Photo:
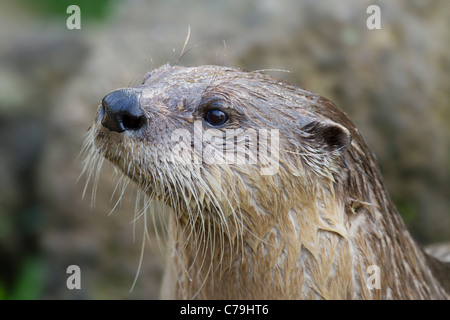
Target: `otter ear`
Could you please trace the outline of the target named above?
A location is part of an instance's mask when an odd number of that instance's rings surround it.
[[[337,123],[330,121],[324,121],[314,120],[303,126],[303,131],[309,133],[310,135],[308,138],[312,139],[325,146],[325,149],[329,151],[341,151],[345,149],[351,142],[351,136],[349,131],[343,126]]]

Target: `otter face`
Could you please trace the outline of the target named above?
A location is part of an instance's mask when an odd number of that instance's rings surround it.
[[[288,186],[299,185],[285,182],[295,176],[307,183],[315,175],[328,175],[335,159],[351,141],[349,131],[343,126],[322,115],[316,107],[319,97],[265,75],[216,66],[205,66],[194,68],[172,67],[166,65],[146,75],[142,84],[136,87],[116,90],[105,96],[98,110],[95,122],[91,130],[91,139],[97,153],[109,160],[153,199],[163,201],[177,211],[202,214],[220,215],[224,219],[239,210],[253,210],[256,205],[262,210],[269,210],[266,205],[255,202],[262,190],[255,189],[255,185],[277,185],[280,190],[289,191]]]

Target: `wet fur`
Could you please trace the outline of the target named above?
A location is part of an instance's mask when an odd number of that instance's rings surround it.
[[[109,132],[96,121],[90,130],[85,147],[89,154],[85,167],[90,176],[97,178],[103,156],[138,185],[145,197],[145,206],[160,200],[174,210],[169,214],[167,268],[162,289],[162,298],[203,299],[448,299],[450,290],[448,267],[426,255],[412,239],[385,190],[375,159],[352,122],[330,101],[267,75],[214,66],[187,68],[166,65],[148,74],[138,87],[149,122],[145,130],[135,133],[125,132],[121,133]],[[212,103],[218,103],[232,115],[227,128],[261,128],[278,129],[280,133],[280,166],[277,175],[261,175],[259,165],[219,165],[202,163],[182,166],[171,163],[169,156],[176,143],[169,138],[174,129],[185,128],[194,135],[193,122],[202,119],[202,112]],[[366,269],[371,265],[379,265],[381,273],[381,289],[368,289]]]

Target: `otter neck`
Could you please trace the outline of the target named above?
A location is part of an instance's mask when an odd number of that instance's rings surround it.
[[[266,208],[276,208],[272,211],[260,210],[260,207],[247,207],[242,217],[246,227],[241,237],[228,235],[212,225],[208,227],[197,225],[171,217],[170,228],[170,260],[168,272],[173,283],[165,283],[165,296],[182,299],[399,299],[448,298],[448,294],[438,283],[429,269],[424,254],[411,238],[398,214],[384,192],[372,195],[370,204],[363,201],[340,201],[339,190],[330,183],[329,187],[318,185],[308,192],[310,198],[290,198],[288,194],[274,196],[272,202],[264,204]],[[190,237],[193,233],[198,237],[194,242]],[[380,198],[382,203],[374,203],[374,198]],[[379,186],[370,190],[385,190]]]

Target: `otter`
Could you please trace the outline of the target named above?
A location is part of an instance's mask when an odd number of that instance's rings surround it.
[[[92,168],[106,158],[127,177],[133,181],[146,196],[148,204],[161,202],[169,206],[167,267],[161,291],[162,298],[169,299],[448,299],[450,295],[450,266],[427,254],[412,238],[387,192],[374,156],[351,120],[329,100],[266,74],[219,66],[186,67],[165,65],[148,73],[140,85],[113,91],[103,98],[86,141],[86,148],[91,150],[86,166]],[[235,154],[242,151],[245,155],[240,158]],[[268,145],[271,152],[263,152]]]

